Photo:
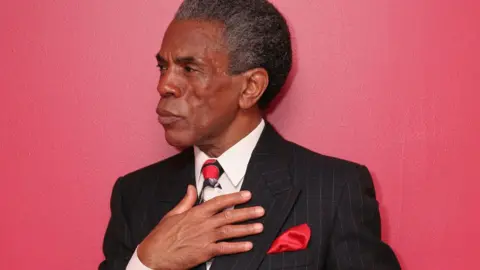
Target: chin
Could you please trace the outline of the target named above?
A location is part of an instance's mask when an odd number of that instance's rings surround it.
[[[170,130],[165,130],[165,138],[168,144],[176,148],[180,149],[184,149],[189,147],[193,145],[193,141],[195,141],[186,133],[188,132],[177,132]]]

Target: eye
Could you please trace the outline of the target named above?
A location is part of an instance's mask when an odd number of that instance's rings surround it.
[[[195,71],[196,70],[191,67],[187,65],[187,66],[184,67],[184,70],[188,73]]]
[[[167,68],[165,65],[161,64],[157,64],[157,66],[162,74],[164,72],[168,69]]]

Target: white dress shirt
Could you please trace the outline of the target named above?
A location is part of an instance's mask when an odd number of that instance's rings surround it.
[[[215,188],[215,191],[203,195],[207,196],[206,200],[210,199],[216,196],[234,193],[240,191],[251,155],[256,145],[265,126],[263,118],[256,128],[245,137],[230,148],[217,158],[218,161],[224,170],[224,172],[220,177],[219,181],[221,189]],[[205,161],[211,158],[208,155],[201,151],[198,147],[194,146],[195,162],[195,169],[196,187],[199,196],[200,194],[204,179],[201,173],[201,169]],[[137,251],[136,249],[133,255],[127,266],[126,270],[152,270],[141,263],[137,255]],[[206,263],[207,270],[209,270],[213,261],[211,260]]]

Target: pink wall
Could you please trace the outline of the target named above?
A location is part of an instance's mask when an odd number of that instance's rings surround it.
[[[384,238],[396,251],[405,269],[478,269],[480,173],[478,162],[480,158],[480,105],[480,53],[480,2],[476,0],[441,1],[437,0],[292,1],[276,0],[292,25],[297,61],[290,91],[269,118],[286,137],[315,150],[367,164],[374,174],[383,216]],[[112,185],[118,176],[174,153],[164,142],[162,129],[156,122],[154,110],[158,98],[155,88],[158,75],[154,58],[161,41],[162,34],[179,1],[42,1],[5,1],[0,10],[0,90],[0,212],[0,269],[94,269],[102,258],[101,243],[109,213],[108,203]]]

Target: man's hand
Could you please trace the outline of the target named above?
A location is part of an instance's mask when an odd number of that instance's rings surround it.
[[[252,247],[252,242],[227,242],[223,240],[257,234],[263,231],[263,225],[259,223],[244,225],[233,225],[236,223],[264,216],[264,209],[260,207],[253,207],[240,209],[222,210],[250,201],[251,193],[247,191],[238,192],[232,194],[219,196],[197,206],[193,207],[197,198],[197,192],[194,186],[188,186],[187,193],[180,203],[168,213],[164,217],[139,246],[137,252],[140,261],[149,268],[161,270],[188,269],[205,262],[214,257],[219,255],[239,253],[249,251]]]

